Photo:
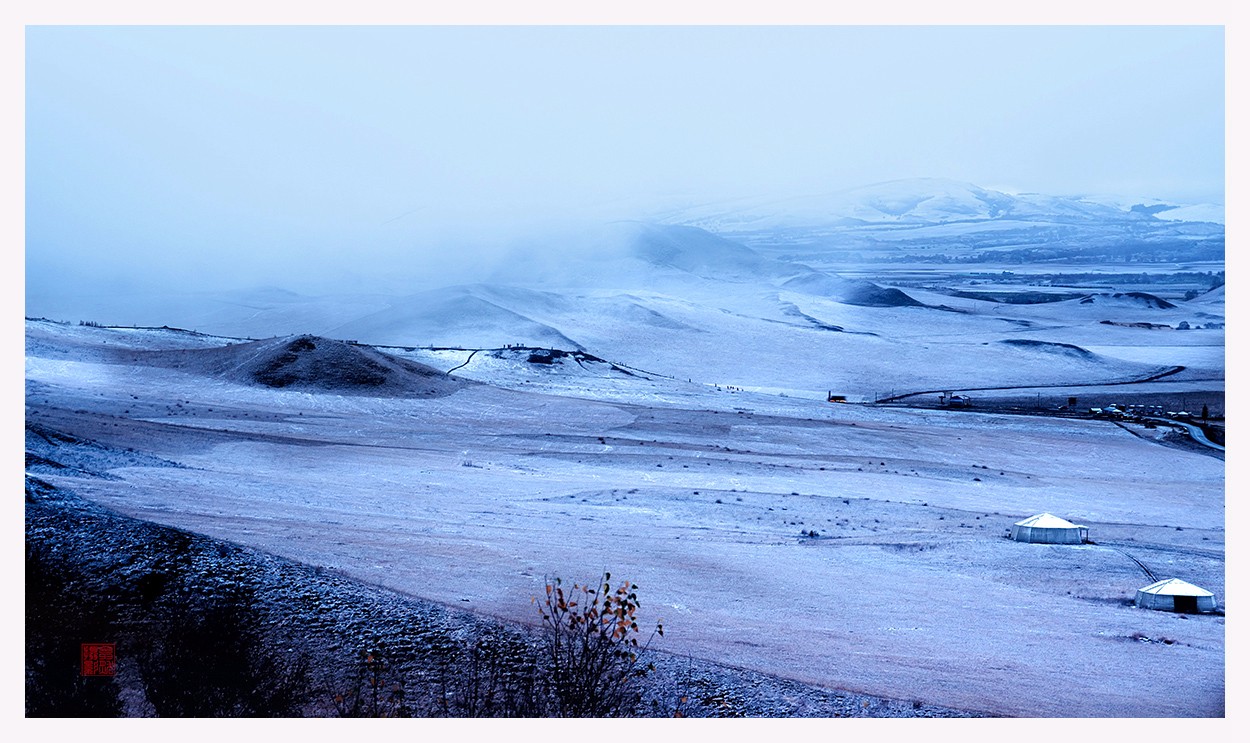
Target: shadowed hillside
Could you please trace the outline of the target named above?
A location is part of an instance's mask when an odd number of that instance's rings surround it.
[[[1094,304],[1104,306],[1110,304],[1131,307],[1141,307],[1155,309],[1175,309],[1177,305],[1149,293],[1132,291],[1134,292],[1124,292],[1093,294],[1087,296],[1079,300],[1079,304]]]
[[[924,306],[923,304],[899,289],[883,287],[869,281],[848,278],[816,272],[811,273],[789,280],[782,286],[786,289],[827,298],[846,304],[870,307],[889,307]]]
[[[220,348],[138,353],[134,361],[200,373],[244,384],[281,388],[309,389],[342,393],[408,397],[436,397],[450,394],[466,384],[423,364],[395,357],[367,346],[309,335],[300,335],[230,345]]]

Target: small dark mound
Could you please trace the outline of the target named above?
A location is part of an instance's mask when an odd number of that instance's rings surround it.
[[[1049,342],[1026,339],[1005,339],[997,342],[1015,347],[1032,349],[1076,358],[1093,359],[1096,355],[1086,349],[1072,344]]]
[[[1154,309],[1174,309],[1177,305],[1154,295],[1143,292],[1127,292],[1121,293],[1117,292],[1112,294],[1091,294],[1080,299],[1080,304],[1093,304],[1100,298],[1130,302]]]
[[[1123,295],[1140,301],[1149,306],[1161,309],[1174,309],[1177,305],[1151,294],[1143,292],[1128,292]],[[1117,294],[1113,296],[1119,297],[1121,295]]]
[[[309,336],[301,336],[287,342],[278,352],[267,354],[248,370],[253,380],[267,386],[280,388],[295,385],[301,385],[332,389],[359,387],[380,387],[388,381],[388,369],[384,365],[362,353],[344,349],[354,349],[350,344],[338,344]],[[318,354],[318,340],[323,350]]]
[[[235,347],[237,355],[247,357],[226,375],[237,380],[256,383],[275,388],[300,388],[342,392],[373,393],[426,396],[447,394],[463,384],[431,367],[387,354],[367,346],[308,335],[257,342],[256,353],[249,353],[251,344]]]
[[[878,307],[903,307],[907,306],[918,307],[925,305],[901,290],[893,288],[886,288],[865,282],[867,285],[849,294],[845,302],[849,304]]]
[[[817,272],[813,272],[786,281],[782,286],[790,290],[827,298],[846,304],[871,307],[921,307],[925,305],[899,289],[882,287],[870,281],[853,279]]]
[[[237,344],[216,348],[146,353],[135,361],[186,370],[245,384],[275,388],[400,397],[436,397],[450,394],[467,384],[431,367],[384,353],[366,345],[309,335],[300,335]]]

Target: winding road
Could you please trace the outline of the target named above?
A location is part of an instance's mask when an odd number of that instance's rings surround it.
[[[1184,427],[1195,441],[1199,443],[1222,452],[1225,451],[1225,447],[1208,439],[1203,429],[1192,424],[1167,418],[1151,418],[1149,419],[1171,425]]]
[[[923,395],[938,394],[953,390],[961,392],[997,391],[1028,389],[1088,387],[1119,386],[1152,382],[1185,371],[1186,366],[1175,366],[1163,371],[1141,378],[1121,381],[1092,383],[1035,384],[989,387],[948,387],[940,389],[911,392],[879,399],[875,403],[886,403],[899,401],[908,398]]]

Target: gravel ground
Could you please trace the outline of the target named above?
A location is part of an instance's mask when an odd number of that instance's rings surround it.
[[[349,579],[332,571],[313,568],[257,550],[123,516],[28,475],[26,491],[26,548],[39,547],[76,567],[76,590],[94,592],[105,599],[126,596],[178,542],[189,543],[190,578],[198,596],[210,596],[225,576],[241,576],[256,592],[260,622],[277,647],[287,646],[308,657],[314,672],[300,713],[310,716],[334,716],[333,692],[351,675],[355,654],[370,647],[384,647],[392,665],[391,676],[408,690],[409,708],[418,715],[433,714],[430,681],[435,675],[426,648],[450,642],[462,642],[503,630],[523,637],[530,630]],[[642,716],[789,718],[871,717],[974,717],[979,715],[906,700],[895,700],[822,688],[750,671],[651,650],[646,655],[656,668],[646,679]],[[128,654],[141,650],[125,638],[118,643],[119,673],[117,677],[126,716],[147,716],[155,713],[128,670]],[[28,688],[32,658],[27,650]]]

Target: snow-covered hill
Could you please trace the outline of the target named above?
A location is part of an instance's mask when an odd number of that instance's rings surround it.
[[[838,192],[778,200],[754,202],[742,201],[708,205],[670,214],[667,221],[698,226],[717,232],[733,233],[751,230],[873,223],[911,225],[993,220],[1016,220],[1098,222],[1143,220],[1146,216],[1115,206],[1081,199],[1028,193],[1010,194],[958,181],[936,178],[915,178],[884,182]]]
[[[1136,378],[1182,363],[1222,371],[1222,306],[1210,294],[1179,304],[1142,292],[1101,292],[1039,304],[1011,304],[891,286],[814,269],[804,263],[766,256],[756,249],[691,226],[615,223],[544,250],[519,251],[496,266],[496,281],[445,287],[399,296],[307,296],[270,290],[190,297],[168,307],[159,324],[246,339],[302,334],[406,348],[497,349],[518,346],[577,351],[677,379],[817,397],[834,388],[859,400],[895,390],[1105,382]],[[1099,350],[1097,354],[1057,356],[1044,347],[999,343],[1023,337],[1033,340]],[[940,202],[990,210],[995,197],[947,191]],[[95,315],[104,324],[127,324],[127,313]],[[1159,331],[1189,327],[1203,332],[1174,334],[1163,343]],[[1168,352],[1174,346],[1202,346],[1210,352]],[[893,210],[915,215],[921,207],[892,205]]]
[[[1225,221],[1225,210],[1222,205],[1210,204],[1197,204],[1188,206],[1183,206],[1158,212],[1154,216],[1159,219],[1178,221],[1215,223],[1223,225]]]
[[[1085,197],[1003,192],[964,182],[935,178],[915,178],[885,182],[843,191],[782,199],[739,200],[692,206],[662,214],[659,219],[665,223],[695,226],[754,247],[784,247],[801,261],[819,261],[831,253],[852,254],[858,259],[889,260],[904,255],[914,259],[946,261],[952,258],[1006,258],[1013,261],[1050,260],[1067,257],[1109,256],[1116,260],[1134,259],[1217,260],[1223,257],[1223,208],[1211,205],[1144,204]]]

